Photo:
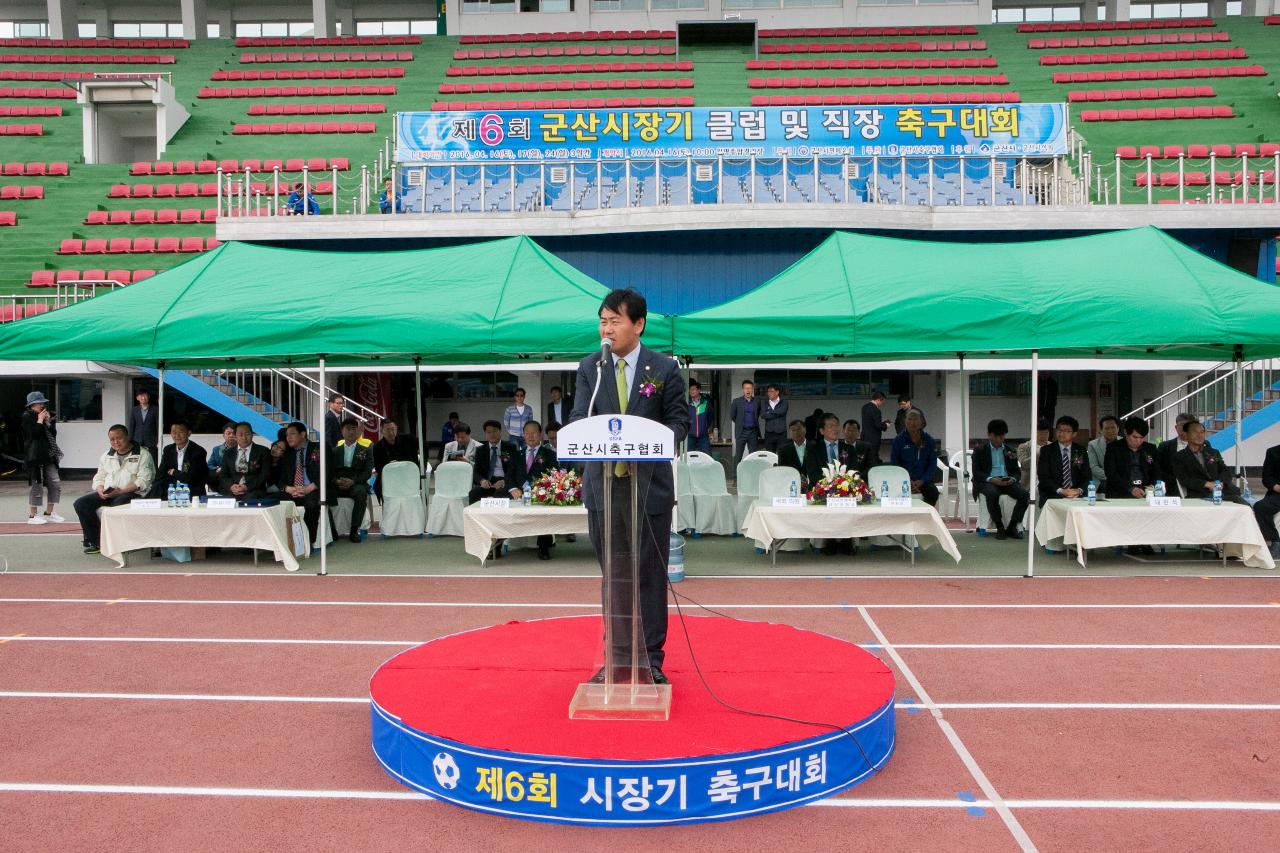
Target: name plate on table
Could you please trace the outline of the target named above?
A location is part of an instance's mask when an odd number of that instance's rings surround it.
[[[159,509],[163,507],[163,503],[161,499],[137,499],[130,502],[129,506],[133,509],[144,510],[148,510]]]
[[[496,509],[508,509],[511,504],[511,498],[505,498],[485,497],[480,500],[481,508]]]
[[[234,498],[210,497],[207,501],[206,505],[208,509],[235,509],[237,506],[237,500]]]
[[[858,502],[855,498],[849,497],[828,497],[826,501],[826,506],[830,508],[854,508],[858,506]]]
[[[1180,496],[1164,496],[1160,497],[1154,496],[1150,496],[1147,500],[1149,506],[1154,507],[1161,507],[1165,508],[1172,507],[1180,507],[1182,502]]]
[[[912,501],[910,497],[896,496],[897,497],[889,496],[880,498],[880,506],[883,508],[912,508]]]
[[[805,499],[800,497],[778,496],[772,497],[772,507],[799,507],[805,505]]]

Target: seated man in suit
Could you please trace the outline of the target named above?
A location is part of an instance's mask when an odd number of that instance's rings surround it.
[[[1280,510],[1280,444],[1269,448],[1266,452],[1262,469],[1262,483],[1266,491],[1265,496],[1255,503],[1253,508],[1257,522],[1265,540],[1268,544],[1273,558],[1280,559],[1280,538],[1277,534],[1275,516]]]
[[[826,413],[821,420],[820,439],[806,456],[808,471],[808,482],[810,488],[824,477],[823,470],[837,464],[842,465],[847,469],[854,470],[857,462],[855,455],[859,449],[846,443],[840,439],[840,422],[838,416],[833,413]],[[822,548],[824,554],[831,555],[838,553],[854,554],[855,550],[854,542],[850,539],[827,539]]]
[[[317,539],[320,508],[320,443],[308,441],[307,427],[299,422],[292,422],[286,427],[285,438],[287,448],[280,462],[277,486],[284,499],[302,506],[311,548],[318,547]]]
[[[453,427],[454,438],[444,445],[441,456],[441,462],[456,461],[463,461],[473,465],[478,443],[472,440],[470,425],[460,421]]]
[[[1157,463],[1163,479],[1170,481],[1175,479],[1174,470],[1175,457],[1178,452],[1187,447],[1187,439],[1185,433],[1186,426],[1195,419],[1193,415],[1184,412],[1177,415],[1175,419],[1175,436],[1161,441],[1157,448],[1158,453]],[[1206,445],[1211,447],[1211,443],[1206,440]]]
[[[1005,444],[1008,428],[1007,423],[1001,419],[994,419],[988,423],[988,443],[973,450],[973,495],[976,500],[985,499],[991,519],[996,523],[996,539],[1021,538],[1017,530],[1028,507],[1029,493],[1020,485],[1020,470],[1016,451]],[[1000,505],[1000,497],[1006,495],[1013,497],[1017,503],[1007,525],[1003,520]]]
[[[804,422],[797,418],[788,425],[789,440],[778,450],[778,467],[790,467],[800,475],[800,491],[808,491],[810,479],[809,459],[821,453],[814,443],[807,441]]]
[[[171,424],[170,433],[173,443],[165,447],[162,453],[152,494],[162,499],[166,499],[168,486],[184,483],[190,488],[193,501],[205,494],[209,475],[206,451],[201,446],[190,440],[191,430],[186,420],[176,419]]]
[[[1073,441],[1080,425],[1075,418],[1065,415],[1058,418],[1055,427],[1055,441],[1040,448],[1038,460],[1038,504],[1041,508],[1048,500],[1058,498],[1078,498],[1084,494],[1091,477],[1086,450]]]
[[[1231,471],[1226,465],[1220,453],[1205,442],[1205,428],[1199,421],[1193,420],[1185,425],[1183,432],[1188,445],[1174,455],[1174,475],[1187,499],[1199,498],[1208,499],[1212,497],[1215,481],[1221,481],[1223,500],[1242,504],[1246,503],[1241,496],[1239,489],[1231,480]]]
[[[857,419],[848,419],[843,423],[844,442],[850,449],[850,460],[846,465],[857,472],[865,481],[871,467],[880,464],[879,458],[874,454],[869,443],[861,439],[861,425]]]
[[[1099,421],[1099,435],[1087,443],[1086,450],[1090,466],[1091,477],[1096,483],[1099,495],[1105,493],[1107,489],[1105,462],[1106,451],[1109,445],[1117,441],[1120,434],[1120,424],[1117,418],[1111,415],[1105,415]]]
[[[485,497],[503,497],[517,499],[521,498],[521,487],[524,481],[523,454],[514,442],[502,440],[503,424],[496,420],[487,420],[484,424],[485,442],[478,445],[475,453],[473,467],[473,486],[469,495],[469,503],[475,503]],[[504,539],[497,539],[493,545],[494,559],[501,559]]]
[[[369,481],[373,474],[374,456],[371,444],[366,441],[362,442],[360,424],[355,418],[347,417],[341,424],[342,439],[333,451],[333,488],[329,495],[330,506],[335,505],[339,497],[348,497],[354,502],[348,539],[355,544],[361,542],[359,532],[367,506]]]
[[[223,452],[219,474],[219,493],[243,500],[259,499],[266,495],[267,481],[272,466],[268,448],[255,443],[253,428],[246,422],[238,422],[235,428],[236,448]]]
[[[904,430],[893,441],[891,453],[891,464],[899,466],[906,470],[910,479],[910,489],[913,494],[919,494],[926,503],[935,507],[940,495],[934,481],[937,469],[937,443],[923,428],[923,415],[916,409],[908,412],[904,420]]]
[[[1150,429],[1145,419],[1134,416],[1127,419],[1123,425],[1123,440],[1114,441],[1107,445],[1104,463],[1105,468],[1106,494],[1107,498],[1145,498],[1145,487],[1154,487],[1156,480],[1166,479],[1159,466],[1157,448],[1146,440]]]
[[[373,446],[375,470],[379,473],[375,483],[375,493],[380,503],[382,499],[382,471],[386,465],[399,461],[407,461],[415,463],[422,470],[419,458],[416,438],[408,434],[400,435],[395,421],[389,419],[382,422],[380,429],[381,437]]]
[[[557,469],[556,453],[554,447],[544,443],[542,428],[538,421],[532,420],[525,424],[524,429],[525,448],[523,452],[525,476],[524,481],[532,485],[542,476]],[[554,540],[552,535],[541,535],[537,537],[538,556],[539,560],[551,560],[550,550]]]
[[[210,488],[216,490],[219,486],[218,479],[221,466],[223,453],[233,451],[236,446],[235,433],[236,423],[228,421],[224,426],[222,432],[223,441],[215,446],[208,455],[207,462],[210,474]]]
[[[1017,447],[1017,459],[1021,472],[1021,484],[1024,489],[1030,489],[1031,485],[1030,479],[1031,473],[1031,455],[1033,451],[1037,452],[1049,443],[1049,422],[1041,416],[1037,423],[1036,439],[1025,441]]]

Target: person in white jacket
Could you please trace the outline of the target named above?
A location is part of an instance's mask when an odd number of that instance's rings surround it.
[[[102,507],[122,505],[149,491],[155,477],[155,464],[150,454],[131,440],[127,427],[116,423],[108,431],[110,449],[101,456],[98,468],[92,481],[93,491],[77,499],[73,504],[81,525],[85,554],[100,554],[100,520],[97,513]]]

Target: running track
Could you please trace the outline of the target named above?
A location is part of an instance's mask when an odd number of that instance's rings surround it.
[[[786,622],[867,645],[894,668],[898,679],[898,750],[882,773],[838,798],[796,810],[722,824],[634,830],[604,830],[513,822],[429,801],[394,784],[375,763],[368,744],[367,679],[380,662],[405,647],[451,632],[511,620],[591,612],[599,587],[588,578],[397,578],[7,574],[0,584],[0,850],[132,850],[599,850],[617,843],[632,851],[710,850],[1045,851],[1193,851],[1274,849],[1280,836],[1280,590],[1273,579],[872,579],[754,578],[688,579],[678,591],[733,617]],[[675,691],[701,689],[688,673],[674,672]]]

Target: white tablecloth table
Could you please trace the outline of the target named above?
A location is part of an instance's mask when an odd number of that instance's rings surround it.
[[[1054,550],[1073,545],[1078,549],[1077,559],[1082,567],[1087,567],[1087,549],[1139,545],[1222,545],[1225,559],[1229,556],[1241,558],[1247,566],[1273,568],[1275,564],[1263,539],[1250,507],[1227,502],[1217,505],[1198,499],[1187,499],[1178,507],[1150,507],[1143,499],[1108,499],[1090,507],[1086,500],[1049,500],[1043,509],[1039,510],[1035,534],[1041,544]]]
[[[231,509],[210,509],[202,506],[183,509],[163,507],[156,509],[135,509],[128,505],[104,508],[102,512],[101,553],[124,568],[126,552],[138,549],[192,547],[250,548],[272,552],[275,560],[282,563],[289,572],[300,568],[287,538],[286,520],[302,514],[293,502],[283,502],[274,507],[238,507]]]
[[[463,513],[465,552],[480,559],[483,567],[496,540],[552,534],[587,534],[587,511],[584,506],[560,507],[532,505],[527,507],[516,503],[507,508],[484,508],[477,502],[466,507]]]
[[[781,507],[757,503],[748,514],[743,526],[744,537],[761,543],[772,552],[776,564],[776,544],[790,538],[819,539],[857,538],[879,536],[900,537],[915,536],[923,549],[936,542],[958,563],[961,559],[961,554],[938,512],[923,501],[914,500],[910,508],[883,508],[877,503],[863,504],[853,508],[831,508],[824,506]],[[912,560],[914,565],[914,551],[912,547]]]

